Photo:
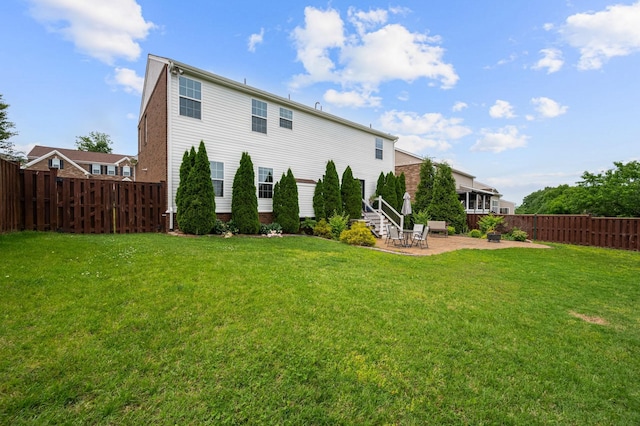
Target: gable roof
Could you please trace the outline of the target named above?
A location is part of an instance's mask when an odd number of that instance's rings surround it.
[[[85,175],[89,175],[90,173],[82,167],[62,153],[55,149],[47,152],[44,155],[34,158],[21,167],[25,169],[37,163],[50,157],[56,156],[60,157],[69,164],[83,172]]]
[[[91,163],[108,164],[118,164],[123,161],[133,158],[135,156],[131,156],[119,154],[111,154],[77,150],[36,145],[28,154],[27,158],[30,163],[34,160],[39,160],[47,157],[54,151],[67,159],[77,163],[82,163],[87,164]]]
[[[168,71],[173,74],[181,74],[186,70],[189,74],[218,85],[222,86],[263,99],[277,103],[283,106],[300,111],[353,128],[396,142],[398,137],[372,128],[371,126],[362,125],[308,106],[274,94],[253,87],[212,73],[171,59],[149,54],[147,61],[147,68],[145,74],[145,80],[141,102],[141,117],[152,92],[160,75],[160,70],[157,64],[162,64],[166,66]]]

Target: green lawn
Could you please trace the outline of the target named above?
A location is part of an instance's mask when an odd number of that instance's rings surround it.
[[[0,424],[240,424],[503,424],[640,425],[640,253],[559,245],[550,250],[466,250],[429,257],[406,257],[309,237],[265,238],[176,237],[165,235],[69,235],[50,233],[20,233],[0,236]],[[575,315],[601,319],[607,324],[593,324]]]

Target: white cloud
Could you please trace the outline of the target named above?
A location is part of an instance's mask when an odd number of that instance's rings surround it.
[[[564,63],[562,56],[562,52],[560,50],[553,48],[539,50],[543,56],[533,67],[533,69],[540,70],[547,69],[547,74],[550,74],[559,71],[562,67]]]
[[[513,111],[513,106],[509,102],[502,100],[497,100],[495,104],[490,107],[489,113],[492,118],[512,118],[516,117]]]
[[[485,151],[497,153],[510,149],[520,148],[526,146],[529,137],[525,135],[521,135],[515,126],[506,126],[494,132],[488,129],[482,129],[480,133],[482,136],[471,148],[472,151]]]
[[[30,0],[31,4],[30,13],[37,20],[46,25],[49,30],[60,34],[75,45],[78,50],[111,66],[117,57],[132,61],[140,56],[141,48],[137,41],[145,39],[151,29],[155,28],[154,24],[145,20],[142,15],[141,7],[133,0],[113,0],[106,2],[102,0],[85,0],[81,1],[59,0]]]
[[[115,75],[114,82],[123,87],[124,92],[130,93],[141,94],[143,89],[144,82],[144,78],[137,75],[135,71],[127,68],[121,68],[117,67],[119,68],[115,68]]]
[[[461,101],[457,102],[456,102],[452,108],[452,111],[457,112],[461,111],[464,109],[468,108],[468,104],[464,102],[459,102]]]
[[[373,107],[380,106],[381,98],[373,96],[369,93],[353,91],[338,92],[334,89],[330,89],[324,94],[323,99],[327,102],[342,107]]]
[[[581,55],[578,65],[578,69],[583,70],[600,69],[610,58],[618,56],[626,56],[640,51],[640,1],[630,5],[624,5],[620,4],[606,7],[604,11],[592,13],[579,13],[568,17],[559,31],[571,46],[579,50]]]
[[[444,90],[453,87],[459,78],[452,65],[443,62],[444,49],[437,45],[439,38],[419,33],[413,33],[400,24],[386,24],[390,14],[385,10],[377,9],[365,12],[350,8],[348,12],[349,23],[354,27],[356,31],[348,31],[339,13],[333,9],[321,10],[308,6],[305,10],[305,27],[296,27],[292,33],[297,52],[297,59],[304,66],[306,73],[294,76],[291,85],[293,89],[320,82],[327,82],[340,84],[344,90],[366,93],[376,92],[380,84],[388,81],[399,80],[410,82],[423,78],[438,81]]]
[[[459,139],[471,134],[471,130],[462,124],[463,120],[458,118],[446,118],[438,113],[428,113],[421,115],[411,112],[406,112],[393,110],[384,113],[380,119],[382,126],[385,130],[399,135],[398,147],[419,154],[428,148],[444,151],[451,148],[451,141]]]
[[[260,33],[252,34],[250,36],[248,42],[248,50],[251,52],[255,52],[255,49],[256,45],[261,44],[263,43],[264,35],[264,28],[261,28]]]
[[[546,97],[541,97],[537,98],[532,98],[531,103],[535,106],[535,110],[544,118],[553,118],[561,115],[566,113],[568,109],[568,106],[563,106],[551,99]]]

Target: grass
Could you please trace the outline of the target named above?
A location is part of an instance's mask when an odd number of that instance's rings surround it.
[[[181,238],[165,235],[69,235],[49,233],[0,234],[0,424],[204,424],[577,424],[640,424],[640,253],[559,245],[550,250],[467,250],[420,258],[400,256],[313,238]],[[588,322],[574,314],[606,321],[605,325]]]

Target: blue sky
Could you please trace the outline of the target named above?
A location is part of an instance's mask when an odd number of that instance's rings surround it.
[[[577,182],[584,171],[595,172],[613,167],[613,161],[640,160],[640,1],[556,0],[516,1],[409,0],[392,3],[377,1],[270,2],[237,0],[180,2],[135,0],[4,0],[0,6],[3,65],[0,69],[1,91],[19,135],[12,139],[17,148],[27,152],[35,144],[72,148],[77,137],[96,131],[110,134],[116,153],[137,154],[137,122],[147,53],[168,57],[253,86],[310,106],[319,101],[324,111],[397,135],[399,148],[451,164],[455,168],[475,175],[477,180],[497,187],[506,199],[520,203],[523,197],[540,188]]]

